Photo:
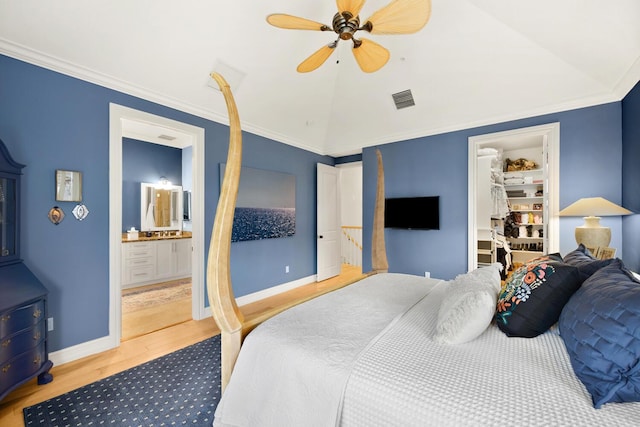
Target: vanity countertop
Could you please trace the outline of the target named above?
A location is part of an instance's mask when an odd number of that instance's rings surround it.
[[[159,240],[170,240],[179,239],[192,238],[192,232],[188,231],[184,231],[179,235],[177,235],[176,232],[171,232],[167,235],[165,235],[161,232],[151,232],[153,233],[151,237],[147,237],[145,232],[138,232],[138,239],[128,239],[128,233],[122,233],[122,242],[124,243],[144,241]]]

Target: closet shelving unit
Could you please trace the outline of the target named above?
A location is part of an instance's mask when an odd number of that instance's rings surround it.
[[[513,262],[523,262],[542,255],[546,253],[547,219],[547,206],[544,170],[540,169],[523,171],[504,172],[504,184],[508,197],[511,212],[515,214],[519,233],[518,237],[507,236],[510,245]]]

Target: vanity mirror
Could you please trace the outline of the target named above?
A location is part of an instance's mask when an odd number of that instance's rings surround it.
[[[183,195],[181,186],[169,185],[163,185],[147,183],[141,183],[141,231],[165,231],[172,230],[181,231],[183,218]]]

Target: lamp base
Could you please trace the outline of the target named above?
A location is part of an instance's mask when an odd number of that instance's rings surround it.
[[[611,239],[611,229],[608,227],[591,227],[587,225],[585,226],[580,226],[575,228],[575,239],[578,244],[582,243],[586,247],[591,249],[599,247],[609,247]]]

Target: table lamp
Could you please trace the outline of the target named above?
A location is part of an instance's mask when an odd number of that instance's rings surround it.
[[[559,212],[559,216],[583,216],[585,221],[584,225],[576,227],[575,232],[575,239],[578,244],[583,243],[587,248],[608,247],[611,239],[611,228],[600,226],[600,217],[605,216],[620,216],[633,214],[633,212],[609,201],[601,197],[595,197],[591,198],[582,198],[563,209]]]

